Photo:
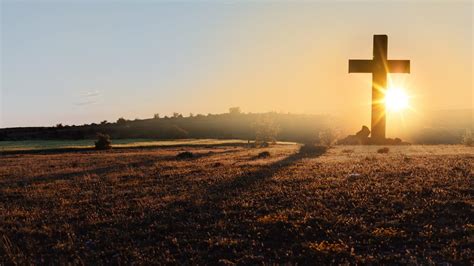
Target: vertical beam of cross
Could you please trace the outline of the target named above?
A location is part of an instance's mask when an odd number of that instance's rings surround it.
[[[410,73],[410,60],[388,60],[387,57],[388,39],[387,35],[374,35],[373,44],[373,60],[349,60],[349,73],[372,73],[372,96],[371,131],[371,137],[372,143],[383,143],[385,139],[386,121],[386,111],[384,98],[387,87],[387,73]]]

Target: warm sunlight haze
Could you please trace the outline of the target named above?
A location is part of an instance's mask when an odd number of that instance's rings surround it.
[[[0,0],[0,266],[10,265],[474,265],[474,92],[473,88],[474,40],[474,0],[61,0]]]
[[[403,111],[404,110],[409,107],[409,97],[407,93],[404,88],[396,87],[389,87],[385,92],[385,103],[387,107],[388,111],[397,112]]]

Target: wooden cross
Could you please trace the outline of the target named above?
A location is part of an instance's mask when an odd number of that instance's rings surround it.
[[[385,139],[386,117],[384,97],[387,84],[387,73],[410,73],[410,60],[387,60],[387,53],[388,39],[387,35],[374,35],[373,44],[373,60],[349,60],[349,73],[372,73],[372,103],[371,126],[371,135],[372,143],[383,143]]]

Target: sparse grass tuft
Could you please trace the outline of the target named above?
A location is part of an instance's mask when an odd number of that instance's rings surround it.
[[[329,147],[333,146],[336,143],[339,136],[338,132],[335,130],[331,128],[328,128],[324,130],[319,132],[318,136],[319,144]]]
[[[284,214],[278,213],[276,214],[271,214],[262,216],[257,219],[258,222],[264,224],[270,224],[282,222],[287,222],[288,220],[288,216]]]
[[[405,232],[396,228],[390,227],[386,228],[377,228],[373,230],[372,234],[377,237],[383,238],[402,237],[405,235]]]
[[[321,241],[323,242],[315,243],[310,243],[309,242],[308,247],[312,250],[323,253],[340,253],[347,252],[349,249],[347,245],[343,243],[331,243],[327,241]]]
[[[379,148],[377,151],[377,153],[385,154],[389,152],[389,148],[387,147],[382,147],[384,148]]]

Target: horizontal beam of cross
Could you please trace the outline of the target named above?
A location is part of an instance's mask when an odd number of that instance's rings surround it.
[[[353,59],[349,61],[349,73],[369,73],[374,72],[374,68],[379,67],[373,60]],[[386,66],[384,66],[386,73],[410,73],[410,60],[386,60]]]

